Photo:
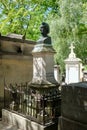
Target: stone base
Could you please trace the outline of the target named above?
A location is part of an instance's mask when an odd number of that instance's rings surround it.
[[[0,122],[0,130],[21,130],[16,127],[18,126],[10,125],[1,121]]]
[[[2,121],[7,123],[11,125],[16,125],[18,129],[25,130],[58,130],[57,126],[58,125],[53,123],[46,126],[41,125],[37,123],[22,116],[15,113],[9,111],[5,109],[3,109],[2,112]]]
[[[64,117],[60,117],[59,120],[58,130],[87,130],[87,124],[85,124],[72,120],[69,119]]]

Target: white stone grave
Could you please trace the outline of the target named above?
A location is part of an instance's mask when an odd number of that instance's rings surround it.
[[[71,44],[70,49],[71,51],[68,58],[66,59],[65,60],[65,66],[66,74],[65,81],[67,84],[72,83],[74,83],[82,81],[82,66],[81,59],[77,58],[75,52],[74,54],[74,50],[75,46],[74,48],[73,44]]]

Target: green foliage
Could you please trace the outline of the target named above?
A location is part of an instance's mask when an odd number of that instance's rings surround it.
[[[77,57],[81,58],[83,62],[84,63],[87,56],[87,45],[86,47],[87,41],[87,2],[83,2],[83,0],[78,0],[80,1],[74,0],[65,0],[63,1],[61,0],[58,2],[59,6],[59,11],[56,15],[55,17],[50,16],[49,21],[51,25],[51,33],[53,41],[53,45],[57,53],[55,56],[55,61],[61,65],[61,69],[64,70],[64,59],[66,59],[68,57],[69,53],[69,47],[72,42],[74,42],[75,50],[76,55],[77,53]]]
[[[84,68],[85,71],[87,71],[87,65],[85,65]]]
[[[55,7],[55,0],[47,0],[49,1],[42,0],[44,1],[40,0],[39,1],[37,0],[3,0],[5,1],[1,0],[0,1],[0,7],[1,5],[0,13],[1,11],[0,17],[1,15],[0,24],[0,31],[1,33],[6,35],[8,33],[16,33],[24,35],[26,35],[26,38],[36,40],[38,38],[39,32],[39,27],[42,21],[46,21],[47,17],[50,12],[52,12],[53,9],[56,10]]]
[[[37,40],[40,34],[39,29],[39,27],[42,21],[45,21],[49,23],[51,32],[52,40],[53,45],[56,51],[55,60],[55,61],[58,65],[59,63],[63,72],[64,69],[64,58],[65,60],[68,56],[70,51],[69,48],[69,47],[72,42],[74,42],[75,50],[77,57],[81,58],[84,64],[87,56],[87,45],[86,47],[87,41],[87,0],[38,0],[0,0],[0,32],[5,35],[9,33],[16,33],[21,34],[26,36],[26,38],[34,40]]]

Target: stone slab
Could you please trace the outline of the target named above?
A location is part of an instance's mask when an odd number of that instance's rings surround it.
[[[19,130],[16,128],[18,127],[14,125],[10,125],[1,121],[0,122],[0,130]]]
[[[87,125],[87,82],[83,82],[79,83],[76,83],[63,86],[62,87],[62,98],[61,96],[62,100],[62,107],[61,105],[62,111],[61,109],[62,113],[62,116],[66,117],[72,120],[75,120],[82,123],[86,123]]]
[[[87,130],[87,124],[85,124],[72,120],[69,119],[64,117],[60,117],[59,120],[58,130]]]
[[[41,125],[29,119],[27,119],[27,118],[20,115],[12,112],[5,109],[3,109],[2,112],[2,121],[9,124],[10,125],[16,125],[18,129],[25,130],[58,130],[57,126],[57,122],[56,124],[52,123],[47,125],[48,126]]]

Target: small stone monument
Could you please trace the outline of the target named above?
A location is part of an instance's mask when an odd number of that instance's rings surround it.
[[[51,38],[52,37],[48,36],[49,30],[49,25],[47,23],[43,22],[40,27],[40,29],[42,37],[38,40],[36,46],[35,44],[34,48],[32,52],[33,58],[33,77],[31,82],[29,82],[29,87],[33,93],[33,91],[35,91],[35,95],[34,97],[36,101],[37,103],[38,101],[37,107],[38,105],[38,111],[36,111],[37,119],[43,126],[47,124],[49,124],[49,126],[51,130],[55,129],[55,130],[57,129],[53,128],[52,129],[53,123],[56,127],[57,126],[54,121],[54,124],[52,120],[56,118],[56,120],[58,119],[58,115],[59,115],[58,111],[58,107],[59,103],[58,104],[59,99],[58,94],[59,94],[59,90],[58,89],[59,85],[57,81],[55,80],[54,75],[54,56],[55,52],[52,46],[51,42]],[[49,129],[48,126],[46,126],[47,128],[45,129]],[[39,96],[39,97],[37,96],[38,94]],[[35,104],[34,105],[35,107]]]
[[[70,83],[74,83],[82,81],[82,73],[81,69],[82,69],[81,59],[77,58],[75,53],[74,52],[74,48],[76,47],[73,46],[73,42],[70,47],[71,51],[68,58],[65,60],[66,76],[65,82],[68,84]]]
[[[49,25],[47,23],[43,22],[40,27],[41,35],[42,35],[40,39],[38,40],[36,46],[35,44],[34,48],[32,52],[33,58],[33,82],[35,82],[39,80],[41,81],[41,79],[46,80],[47,80],[52,83],[57,83],[54,77],[54,56],[55,52],[52,46],[51,42],[51,38],[52,37],[48,36],[49,30]]]

